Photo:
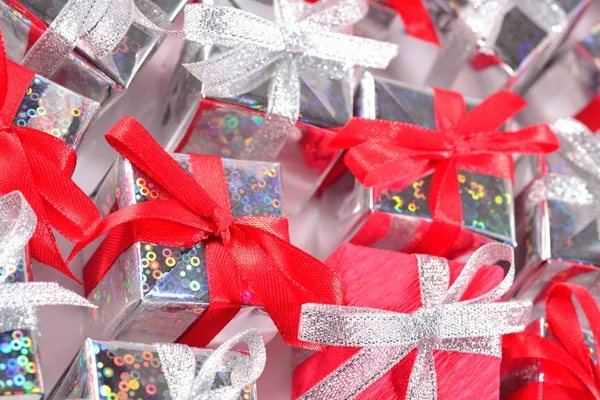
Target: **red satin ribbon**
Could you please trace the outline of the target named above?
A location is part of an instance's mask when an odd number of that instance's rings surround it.
[[[331,147],[349,150],[344,159],[351,172],[367,187],[385,186],[406,187],[415,180],[434,170],[429,197],[429,202],[433,215],[433,223],[413,252],[442,256],[451,248],[460,232],[462,224],[462,208],[456,169],[462,169],[509,179],[513,178],[513,166],[512,153],[537,154],[552,152],[558,148],[558,140],[547,125],[537,125],[513,132],[501,132],[497,131],[507,120],[525,106],[525,101],[515,94],[503,91],[494,94],[467,113],[463,97],[458,93],[435,88],[434,106],[438,131],[397,121],[352,119],[331,143]]]
[[[406,31],[409,35],[434,44],[438,46],[441,46],[431,19],[424,5],[422,0],[391,0],[391,3],[399,14],[403,22]]]
[[[15,190],[20,190],[37,215],[38,221],[34,234],[29,243],[32,257],[38,261],[54,268],[73,279],[77,280],[68,268],[62,256],[52,231],[52,227],[69,240],[75,242],[81,241],[87,234],[86,230],[98,223],[101,217],[96,207],[71,179],[76,163],[76,154],[66,143],[44,132],[20,126],[13,126],[12,123],[30,83],[34,76],[33,72],[7,59],[3,42],[0,36],[0,148],[2,152],[0,159],[0,193],[5,194]]]
[[[508,396],[506,400],[536,399],[541,400],[576,400],[587,399],[600,400],[600,371],[590,355],[590,351],[584,340],[581,324],[573,301],[573,297],[577,300],[588,321],[594,338],[596,354],[600,354],[600,313],[593,297],[584,287],[571,283],[560,283],[550,289],[546,302],[546,315],[552,334],[552,339],[524,333],[505,335],[503,339],[503,360],[509,361],[526,359],[541,363],[544,380],[521,388]]]
[[[153,179],[169,193],[171,200],[154,200],[123,208],[109,215],[94,234],[76,246],[71,257],[92,241],[106,233],[106,238],[84,268],[84,282],[86,293],[90,292],[110,269],[120,254],[136,242],[146,242],[179,247],[192,247],[203,240],[205,250],[210,302],[207,310],[177,341],[197,347],[205,346],[235,316],[242,306],[242,279],[246,281],[266,310],[288,344],[309,349],[320,349],[313,344],[302,342],[297,339],[298,324],[301,305],[308,302],[340,304],[342,299],[342,287],[339,278],[318,260],[291,245],[287,237],[287,220],[281,217],[257,216],[234,218],[231,212],[222,161],[219,157],[204,155],[190,155],[193,169],[193,177],[189,175],[171,158],[139,123],[127,116],[106,133],[106,141],[136,167]]]
[[[578,120],[588,127],[591,131],[595,133],[600,127],[600,93],[582,109],[575,117]]]

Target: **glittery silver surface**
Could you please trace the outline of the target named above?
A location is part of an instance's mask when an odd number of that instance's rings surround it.
[[[0,247],[0,266],[3,266],[0,278],[2,283],[12,271],[8,268],[3,267],[9,264],[14,265],[21,256],[23,249],[33,234],[37,225],[37,217],[23,196],[20,191],[14,191],[0,197],[0,241],[2,245]]]
[[[275,114],[285,119],[273,125],[274,129],[263,129],[261,133],[263,140],[254,139],[253,153],[263,151],[265,144],[282,134],[287,134],[299,117],[300,94],[299,71],[313,70],[332,79],[348,79],[355,65],[384,69],[397,52],[397,45],[343,34],[337,32],[362,18],[368,9],[366,0],[327,0],[312,4],[299,0],[275,0],[273,5],[275,17],[274,22],[232,7],[197,4],[187,5],[185,11],[184,30],[186,39],[203,44],[213,44],[231,49],[208,60],[184,66],[204,84],[205,95],[215,97],[227,97],[244,94],[270,79],[269,101],[267,115]]]
[[[451,351],[501,357],[501,335],[523,330],[529,318],[531,302],[495,302],[511,287],[514,277],[514,262],[513,249],[507,245],[492,243],[482,247],[473,254],[454,283],[449,287],[449,267],[445,259],[424,255],[417,255],[423,307],[411,314],[406,314],[368,308],[307,304],[303,305],[298,336],[302,340],[331,346],[362,347],[360,351],[303,395],[299,399],[353,399],[405,357],[413,349],[418,348],[418,355],[412,369],[406,396],[410,400],[437,399],[437,388],[433,350]],[[503,281],[493,289],[475,299],[460,301],[474,276],[484,266],[505,259],[511,265]]]
[[[132,23],[137,23],[144,27],[161,32],[168,18],[163,11],[149,0],[139,0],[141,11],[133,0],[70,0],[61,10],[49,26],[31,48],[24,57],[22,64],[30,69],[43,76],[50,77],[70,55],[80,41],[91,51],[96,58],[101,58],[109,54],[123,39]]]
[[[176,344],[157,344],[157,348],[165,376],[169,387],[169,391],[173,400],[234,400],[239,398],[240,393],[245,386],[256,381],[263,371],[266,360],[266,350],[260,334],[255,330],[248,330],[234,336],[225,342],[210,355],[197,375],[195,374],[196,368],[196,363],[194,355],[188,346]],[[215,376],[218,372],[228,369],[223,359],[234,355],[229,351],[240,342],[244,342],[248,345],[249,357],[240,357],[240,367],[231,372],[231,386],[212,389]]]

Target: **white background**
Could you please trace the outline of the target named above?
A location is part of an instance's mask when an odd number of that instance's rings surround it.
[[[166,143],[170,133],[159,129],[163,103],[167,93],[170,73],[174,67],[181,44],[178,40],[169,38],[141,72],[137,79],[117,106],[105,113],[90,132],[79,153],[79,163],[74,179],[87,193],[91,193],[103,177],[116,155],[103,139],[103,133],[123,115],[131,115],[140,120],[161,143]],[[43,307],[40,314],[42,331],[42,364],[45,386],[49,391],[88,335],[89,311],[63,307]],[[534,85],[526,96],[531,106],[523,113],[522,119],[530,122],[551,121],[559,117],[570,116],[586,103],[581,90],[569,79],[568,74],[555,67],[545,74],[538,84]],[[261,400],[290,399],[291,371],[291,351],[278,336],[268,346],[268,367],[259,381],[259,396]],[[427,70],[426,66],[431,65],[436,48],[409,38],[401,37],[400,23],[396,23],[397,33],[394,37],[400,47],[400,55],[393,64],[394,74],[412,83],[421,83]],[[300,216],[290,216],[293,242],[307,251],[311,250],[310,239],[314,230],[318,228],[318,202],[314,199]],[[46,266],[33,264],[34,279],[38,281],[56,280],[65,286],[82,293],[82,287],[62,277]],[[466,71],[455,88],[474,96],[482,97],[480,78]],[[595,0],[576,32],[576,37],[583,37],[593,23],[600,19],[600,0]],[[77,276],[81,277],[81,260],[75,260],[71,266]],[[67,252],[69,245],[61,242]]]

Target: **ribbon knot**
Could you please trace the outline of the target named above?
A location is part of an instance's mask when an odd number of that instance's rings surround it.
[[[305,52],[309,49],[305,42],[304,35],[297,26],[292,26],[290,27],[282,27],[281,31],[282,35],[285,45],[285,51],[294,55],[299,55]]]
[[[434,351],[453,351],[501,357],[501,334],[523,331],[530,314],[532,304],[526,301],[496,302],[512,285],[514,277],[514,256],[512,247],[491,242],[477,250],[468,261],[454,283],[450,286],[450,267],[445,259],[426,255],[416,255],[423,308],[411,314],[407,314],[367,308],[305,304],[302,309],[299,335],[301,339],[331,346],[362,347],[357,353],[299,398],[303,400],[348,400],[356,398],[371,384],[390,370],[415,349],[418,353],[410,375],[406,396],[396,395],[409,400],[435,400],[437,396],[437,383]],[[510,265],[505,278],[496,287],[474,299],[461,300],[472,280],[480,269],[499,260],[509,261]]]
[[[103,278],[123,252],[136,242],[154,243],[166,246],[193,247],[203,242],[209,291],[209,305],[202,315],[178,340],[183,343],[200,347],[210,342],[237,314],[243,304],[243,290],[250,289],[270,316],[285,340],[291,345],[313,349],[319,347],[298,341],[298,317],[302,304],[313,301],[339,305],[342,297],[340,279],[324,265],[313,257],[289,244],[287,221],[284,217],[251,215],[234,218],[232,214],[227,181],[222,159],[214,156],[189,154],[191,176],[165,151],[134,118],[125,117],[106,134],[106,140],[138,170],[153,180],[170,199],[155,199],[125,207],[109,215],[96,230],[76,246],[69,259],[91,242],[103,235],[107,236],[84,268],[84,281],[86,293],[90,293]],[[242,288],[242,281],[249,285]],[[210,240],[217,237],[222,240]]]
[[[231,225],[236,221],[232,214],[230,210],[223,207],[218,207],[213,210],[212,218],[216,226],[216,230],[214,233],[215,236],[220,237],[224,244],[228,245],[231,241]]]
[[[335,149],[348,149],[345,160],[347,166],[361,183],[368,187],[388,187],[403,188],[434,171],[428,199],[433,216],[432,224],[413,252],[442,256],[446,255],[455,243],[461,231],[463,221],[461,196],[457,177],[459,168],[474,172],[513,180],[513,164],[512,153],[529,154],[540,154],[552,152],[558,148],[558,141],[548,125],[536,125],[512,132],[498,132],[504,123],[527,104],[518,95],[503,91],[494,94],[467,113],[464,98],[458,93],[434,88],[434,105],[437,130],[430,129],[402,122],[353,118],[333,140],[329,146]],[[398,174],[398,171],[411,171],[411,174]]]

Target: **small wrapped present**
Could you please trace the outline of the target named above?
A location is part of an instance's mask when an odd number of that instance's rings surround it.
[[[587,0],[526,0],[515,2],[511,1],[481,0],[420,0],[414,1],[392,0],[375,0],[370,7],[378,10],[370,15],[387,24],[388,30],[394,27],[393,18],[384,19],[381,14],[387,12],[390,16],[399,11],[400,19],[406,23],[408,34],[437,44],[435,29],[427,28],[435,25],[442,47],[433,64],[426,81],[426,85],[449,88],[464,65],[469,64],[477,73],[493,69],[492,73],[486,73],[485,78],[493,91],[501,87],[521,93],[525,91],[560,48],[591,1]],[[375,22],[367,20],[358,25],[366,27],[359,31],[379,39],[387,39],[390,35],[383,29],[377,30],[369,29]],[[412,33],[413,27],[422,29],[421,35]]]
[[[530,324],[524,332],[507,335],[503,338],[503,358],[501,368],[501,400],[533,400],[556,399],[567,400],[594,399],[600,397],[600,383],[598,379],[598,334],[600,327],[600,313],[593,297],[584,287],[571,283],[559,283],[551,288],[545,299],[547,317],[538,319]],[[576,308],[573,298],[579,303]]]
[[[70,291],[61,288],[55,283],[30,283],[29,264],[30,260],[27,248],[27,242],[33,233],[37,220],[33,211],[20,192],[12,192],[0,198],[0,240],[2,247],[0,254],[0,366],[0,398],[31,399],[42,399],[45,392],[40,368],[39,331],[35,308],[40,305],[63,304],[85,306],[93,306],[83,298]]]
[[[167,29],[185,4],[185,0],[160,0],[155,3],[151,0],[88,1],[70,0],[1,0],[0,5],[0,26],[9,45],[9,58],[70,89],[103,104],[115,98],[127,88],[145,62],[160,43],[161,35],[149,29],[154,25]]]
[[[546,153],[557,148],[558,142],[547,126],[534,126],[515,132],[496,132],[511,116],[525,105],[521,98],[506,92],[499,92],[467,112],[464,98],[457,93],[440,90],[428,91],[418,90],[390,81],[369,78],[363,81],[360,111],[362,118],[354,118],[337,136],[329,147],[349,149],[344,161],[350,170],[324,191],[324,199],[321,205],[323,222],[318,238],[319,256],[326,256],[342,242],[347,240],[354,244],[406,252],[415,252],[455,258],[470,252],[490,240],[515,245],[512,186],[513,170],[512,152]]]
[[[98,109],[98,104],[37,75],[32,71],[6,59],[4,44],[0,36],[0,127],[0,147],[3,151],[1,159],[3,163],[0,175],[0,195],[17,190],[21,192],[33,209],[38,218],[36,228],[30,244],[32,258],[51,266],[74,278],[65,263],[53,233],[52,227],[72,242],[82,239],[85,231],[100,220],[100,215],[92,202],[71,180],[76,164],[76,155],[74,150],[82,140],[83,135],[94,119]]]
[[[518,297],[534,300],[535,306],[534,316],[543,316],[543,301],[551,286],[560,282],[574,282],[591,289],[597,287],[600,262],[600,239],[597,212],[600,199],[600,138],[596,137],[581,123],[572,119],[560,119],[551,126],[561,141],[561,150],[545,156],[542,160],[524,158],[519,164],[530,164],[528,168],[534,171],[536,178],[517,199],[517,229],[519,241],[518,262],[520,271],[512,294]],[[520,165],[519,169],[524,171],[525,167]]]
[[[167,147],[176,151],[219,155],[227,158],[278,161],[285,170],[284,183],[289,194],[286,211],[297,212],[316,190],[339,156],[339,152],[326,151],[326,144],[336,135],[332,129],[343,126],[353,115],[354,65],[384,68],[396,52],[394,45],[338,33],[361,17],[364,10],[363,1],[331,1],[326,6],[302,4],[302,0],[274,3],[275,23],[235,8],[211,5],[193,5],[186,9],[186,33],[189,40],[180,60],[191,73],[176,72],[166,119],[178,122],[173,139]],[[250,22],[257,25],[256,31],[243,30],[232,40],[227,30],[217,31],[230,17],[241,25]],[[226,13],[211,25],[203,26],[209,13],[214,16],[217,11]],[[202,47],[208,36],[213,46]],[[191,83],[195,75],[203,84]]]
[[[77,399],[99,400],[103,399],[136,398],[163,400],[220,399],[258,400],[255,382],[263,370],[266,358],[265,348],[260,335],[255,331],[250,330],[233,337],[216,350],[190,348],[184,345],[170,344],[143,344],[115,341],[102,341],[87,339],[84,346],[55,387],[49,398],[54,400]],[[232,347],[242,341],[248,343],[249,355],[231,351]]]
[[[503,334],[522,331],[529,317],[530,302],[495,302],[510,287],[514,275],[513,252],[509,246],[493,243],[480,248],[466,264],[426,255],[411,255],[344,244],[325,263],[341,275],[346,287],[344,307],[305,303],[302,310],[299,335],[300,339],[328,345],[325,352],[314,354],[295,368],[293,379],[293,397],[300,399],[390,399],[394,398],[417,399],[492,399],[498,397],[498,388],[501,338]],[[501,267],[489,265],[500,260],[510,263],[507,275],[503,281]],[[477,379],[468,379],[477,370]],[[364,280],[366,273],[371,279]]]
[[[101,330],[100,337],[133,340],[143,342],[179,340],[189,345],[204,346],[226,326],[228,331],[238,332],[254,325],[269,339],[276,333],[271,320],[288,343],[303,346],[296,338],[300,305],[312,299],[335,304],[341,300],[339,279],[319,261],[289,244],[286,218],[282,217],[281,171],[276,163],[228,160],[206,155],[170,155],[163,151],[150,135],[133,119],[125,118],[106,135],[107,139],[127,160],[120,159],[98,195],[99,207],[106,213],[113,211],[94,234],[77,245],[76,252],[104,233],[110,232],[84,268],[84,283],[89,300],[99,307],[95,318]]]

